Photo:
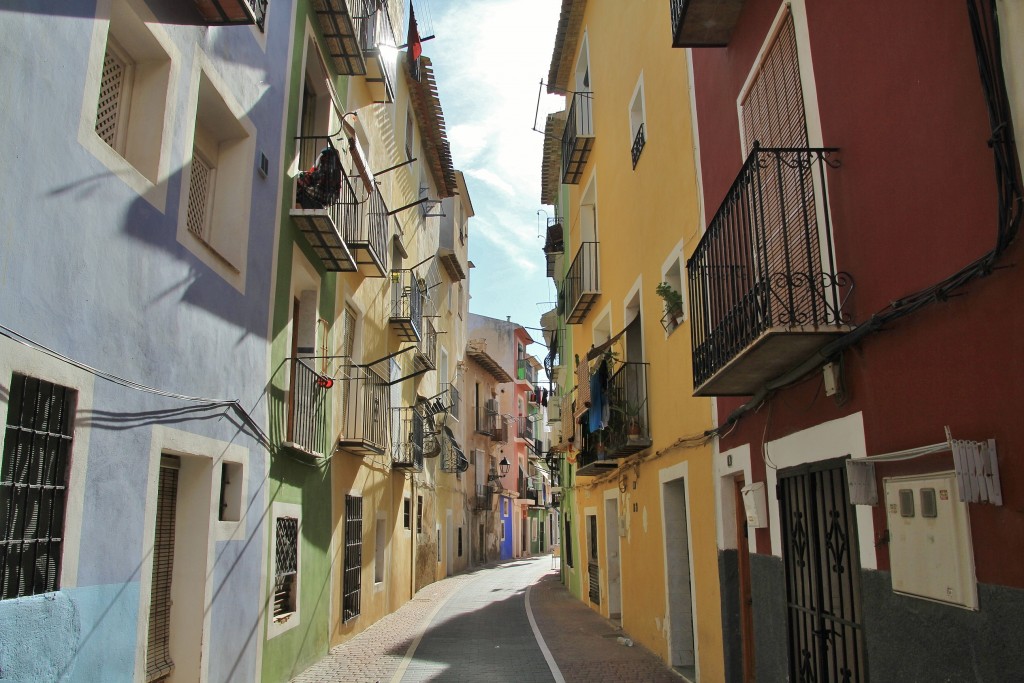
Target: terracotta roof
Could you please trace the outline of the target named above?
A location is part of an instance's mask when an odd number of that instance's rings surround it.
[[[565,94],[569,89],[571,72],[576,55],[581,31],[583,16],[586,5],[586,0],[562,0],[562,5],[548,77],[548,92]]]
[[[410,100],[415,112],[415,116],[425,157],[424,161],[432,176],[440,199],[451,197],[456,193],[456,177],[445,127],[444,116],[439,99],[437,86],[429,58],[421,56],[419,60],[420,80],[413,77],[408,58],[400,57],[410,94]]]

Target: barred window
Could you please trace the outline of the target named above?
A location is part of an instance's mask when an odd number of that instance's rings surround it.
[[[77,392],[65,387],[15,373],[11,379],[7,421],[0,474],[0,600],[59,590],[68,475]]]
[[[298,519],[293,517],[279,517],[276,521],[275,570],[275,588],[273,612],[273,618],[281,618],[296,611],[297,603],[297,595],[296,584],[298,560]]]
[[[360,614],[361,601],[362,539],[362,497],[346,495],[345,500],[345,540],[343,582],[343,621],[347,622]]]

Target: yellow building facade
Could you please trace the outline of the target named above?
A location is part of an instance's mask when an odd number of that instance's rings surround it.
[[[547,85],[549,92],[566,95],[566,110],[549,120],[548,131],[560,185],[554,205],[562,240],[562,256],[554,258],[553,275],[559,290],[560,317],[571,330],[572,347],[560,349],[561,380],[568,398],[562,410],[561,439],[573,472],[569,530],[576,538],[563,537],[562,544],[579,544],[570,572],[577,572],[583,599],[691,680],[722,681],[724,673],[711,443],[702,435],[713,426],[711,402],[691,396],[690,338],[685,302],[685,262],[700,237],[701,221],[685,54],[672,48],[667,3],[564,0]]]

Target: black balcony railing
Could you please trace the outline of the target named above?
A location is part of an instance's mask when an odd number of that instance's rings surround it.
[[[645,134],[644,124],[641,123],[635,135],[631,150],[632,166],[635,169],[645,144],[646,139]]]
[[[568,184],[578,184],[594,143],[594,136],[592,112],[593,94],[589,92],[579,92],[572,95],[561,142],[562,162],[562,182]]]
[[[543,249],[545,255],[547,268],[547,277],[556,277],[555,267],[557,257],[564,253],[564,237],[563,232],[562,217],[557,216],[547,218],[547,229],[545,243]]]
[[[462,449],[455,439],[454,435],[448,427],[442,427],[440,435],[441,463],[442,471],[450,473],[461,473],[467,471],[470,464]]]
[[[575,256],[564,281],[563,288],[565,298],[566,324],[580,324],[600,294],[598,250],[599,242],[583,242]]]
[[[372,368],[351,365],[342,367],[342,371],[336,379],[336,386],[340,385],[340,423],[339,448],[360,455],[372,455],[384,453],[387,447],[389,433],[390,403],[390,392],[386,381]]]
[[[536,384],[536,373],[535,369],[528,358],[521,358],[517,360],[516,375],[516,379],[524,380],[532,384]]]
[[[332,139],[326,136],[302,136],[295,139],[299,150],[299,161],[302,171],[296,179],[296,208],[290,212],[293,220],[326,270],[334,272],[352,272],[357,269],[356,260],[346,239],[349,232],[358,230],[363,209],[356,197],[354,188],[343,172],[339,153]]]
[[[648,363],[625,362],[617,365],[603,390],[608,402],[608,422],[603,428],[583,434],[583,443],[577,464],[577,476],[593,476],[609,468],[616,468],[618,459],[652,446],[649,420],[648,377]]]
[[[389,228],[389,219],[388,210],[379,188],[375,184],[367,199],[359,207],[358,216],[360,220],[345,223],[345,236],[346,242],[355,259],[357,268],[365,275],[376,277],[384,277],[388,271],[389,261],[388,254]]]
[[[849,316],[842,307],[853,285],[850,275],[836,270],[832,243],[825,170],[838,167],[837,149],[760,148],[756,144],[687,264],[689,282],[694,385],[699,395],[749,395],[763,383],[801,361],[846,329]]]
[[[317,372],[313,367],[314,359],[290,359],[290,383],[287,431],[287,439],[283,445],[291,449],[310,455],[321,457],[327,454],[326,421],[325,409],[329,390],[333,384],[333,380]]]
[[[353,18],[357,26],[358,39],[366,60],[366,77],[373,97],[379,101],[392,102],[394,98],[394,86],[396,79],[396,70],[397,42],[386,3],[375,0],[365,0],[352,3],[357,6],[356,13]]]
[[[528,417],[521,417],[518,422],[517,434],[518,438],[527,440],[532,443],[534,440],[534,426],[532,420]]]
[[[423,470],[424,452],[424,419],[417,409],[410,407],[392,409],[393,436],[392,443],[392,464],[394,468],[412,469],[418,471]]]
[[[423,309],[426,297],[425,283],[410,269],[392,271],[391,276],[392,281],[391,292],[391,313],[390,318],[391,324],[402,341],[419,342],[422,337]]]
[[[431,319],[424,317],[422,321],[422,335],[417,347],[417,353],[419,357],[419,362],[428,369],[436,369],[437,359],[437,332]]]

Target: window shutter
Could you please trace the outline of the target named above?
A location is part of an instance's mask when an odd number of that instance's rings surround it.
[[[124,154],[124,132],[130,95],[129,91],[131,64],[109,40],[103,63],[97,111],[96,134],[119,153]]]
[[[169,649],[171,606],[171,586],[173,571],[177,492],[180,459],[170,456],[163,456],[159,474],[153,554],[153,563],[147,649],[146,654],[146,682],[158,680],[170,674],[174,668]]]
[[[194,235],[203,241],[209,243],[210,239],[209,231],[210,215],[212,202],[215,168],[194,149],[191,170],[191,175],[187,211],[187,228]]]

